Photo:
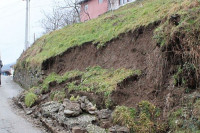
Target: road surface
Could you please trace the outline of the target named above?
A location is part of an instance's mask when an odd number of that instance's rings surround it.
[[[11,77],[8,77],[2,76],[2,84],[0,87],[0,133],[42,133],[42,131],[40,131],[40,129],[34,127],[33,125],[23,118],[17,115],[11,106],[10,102],[8,101],[12,101],[10,100],[22,91],[22,90],[17,84],[13,82]]]

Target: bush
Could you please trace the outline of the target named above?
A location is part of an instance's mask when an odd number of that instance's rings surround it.
[[[138,106],[137,110],[133,108],[129,108],[125,106],[117,106],[113,114],[113,121],[116,125],[117,124],[128,127],[131,131],[131,132],[142,133],[147,133],[164,132],[165,130],[165,129],[164,125],[158,123],[158,119],[157,119],[160,114],[160,112],[158,108],[149,102],[147,101],[143,101],[139,103]]]
[[[181,86],[186,87],[186,92],[188,92],[192,89],[194,89],[198,87],[197,84],[198,84],[197,82],[198,78],[197,73],[197,69],[194,64],[186,62],[186,63],[183,64],[185,65],[179,66],[177,71],[174,75],[173,77],[174,79],[174,84],[177,86]]]
[[[134,119],[136,114],[136,110],[133,108],[129,108],[125,106],[117,106],[113,114],[113,121],[115,124],[119,124],[125,126],[129,128],[133,128],[135,126],[135,122]]]
[[[140,102],[138,106],[139,106],[140,115],[141,114],[145,114],[149,119],[153,120],[157,118],[160,114],[160,110],[157,108],[156,107],[156,106],[147,101],[144,101]]]
[[[27,107],[31,107],[36,101],[37,99],[37,95],[33,94],[35,93],[29,92],[25,95],[25,104]]]

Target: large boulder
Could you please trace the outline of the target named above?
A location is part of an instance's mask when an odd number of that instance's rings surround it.
[[[80,97],[78,102],[80,103],[81,107],[82,110],[89,113],[89,114],[93,114],[91,115],[95,114],[96,109],[97,111],[96,107],[97,106],[95,106],[90,102],[86,96],[81,96],[83,97]]]
[[[108,109],[101,109],[103,110],[96,111],[96,113],[99,119],[110,119],[111,117],[112,111]]]
[[[96,122],[96,117],[94,116],[83,114],[77,117],[66,118],[64,122],[64,125],[70,129],[73,127],[78,126],[82,128],[86,128],[88,126],[86,125],[92,124],[95,120]]]
[[[52,114],[58,113],[59,110],[62,105],[59,103],[55,101],[50,101],[52,102],[48,102],[44,104],[43,103],[41,107],[42,115],[43,117],[47,117],[52,116]]]
[[[64,99],[63,106],[64,104],[65,110],[64,108],[64,113],[66,116],[67,117],[72,117],[80,115],[82,112],[80,104],[77,102],[73,102],[67,99]]]

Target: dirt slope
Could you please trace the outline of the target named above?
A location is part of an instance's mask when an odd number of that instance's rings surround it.
[[[107,70],[123,68],[134,70],[140,70],[141,74],[129,76],[124,78],[123,81],[117,83],[116,87],[105,98],[106,91],[100,92],[97,90],[101,87],[97,86],[103,82],[94,77],[99,73],[93,73],[85,76],[81,75],[63,81],[58,84],[57,79],[48,81],[45,87],[49,90],[44,93],[50,96],[54,91],[63,89],[68,99],[72,96],[88,96],[89,100],[95,103],[100,108],[105,108],[106,98],[111,98],[112,104],[111,109],[114,109],[118,105],[137,108],[139,103],[142,101],[148,101],[159,107],[161,116],[159,118],[163,121],[167,122],[166,130],[177,131],[182,131],[191,121],[195,128],[195,129],[192,128],[188,131],[196,131],[198,126],[193,120],[193,114],[199,114],[193,111],[188,112],[189,109],[198,108],[196,101],[199,93],[199,66],[200,60],[199,48],[200,40],[199,27],[200,23],[199,9],[200,5],[198,1],[183,0],[182,3],[175,2],[171,12],[180,11],[176,14],[167,14],[167,16],[159,21],[156,21],[145,26],[141,26],[126,33],[121,34],[117,37],[105,43],[104,46],[99,48],[99,43],[95,44],[91,40],[79,46],[76,45],[67,49],[66,51],[60,54],[52,56],[41,63],[41,68],[43,79],[47,76],[55,73],[61,77],[64,77],[65,73],[73,70],[77,70],[89,74],[85,71],[90,67],[99,66]],[[26,70],[33,69],[29,63],[24,59],[24,63],[23,65]],[[175,118],[183,120],[182,124],[178,125]],[[94,84],[92,80],[86,80],[91,77],[97,80]],[[177,115],[177,111],[183,110],[182,114]],[[22,57],[20,61],[28,54],[26,52]],[[41,88],[43,83],[42,80],[38,87]],[[198,115],[195,115],[195,120],[200,118]],[[184,114],[184,110],[188,115],[186,118]],[[88,82],[83,85],[84,79]],[[70,91],[70,85],[71,85],[73,91]],[[176,115],[169,118],[167,118],[172,115]],[[112,77],[113,73],[109,76]],[[183,103],[188,100],[189,102]],[[172,4],[174,1],[170,1]],[[35,44],[32,48],[36,46]],[[182,128],[181,126],[185,124]]]

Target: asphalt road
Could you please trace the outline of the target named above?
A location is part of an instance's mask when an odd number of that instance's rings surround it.
[[[22,90],[17,84],[13,82],[11,77],[8,77],[2,76],[2,84],[0,87],[0,133],[41,133],[43,132],[39,129],[33,126],[33,125],[23,118],[17,115],[17,114],[11,106],[10,101],[11,103],[11,99],[21,92]]]

